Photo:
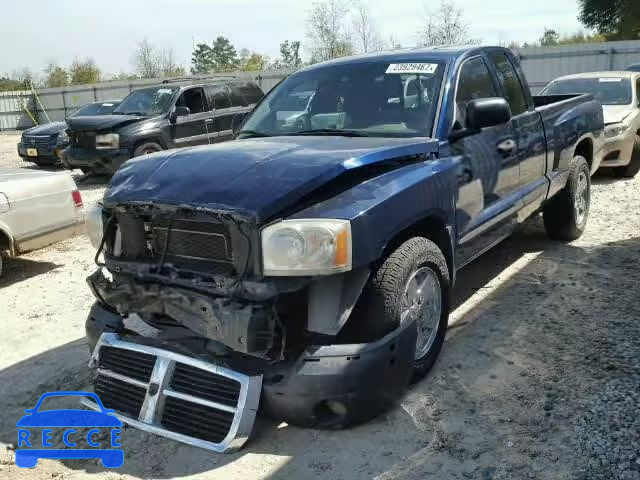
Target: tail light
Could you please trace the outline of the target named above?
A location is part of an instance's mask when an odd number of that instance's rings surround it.
[[[71,194],[76,207],[76,208],[80,208],[83,207],[83,202],[81,194],[79,190],[73,190]]]

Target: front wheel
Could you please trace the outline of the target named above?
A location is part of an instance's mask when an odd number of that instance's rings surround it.
[[[162,146],[154,142],[144,142],[136,147],[134,150],[133,156],[136,157],[153,153],[163,150]]]
[[[413,365],[413,381],[420,379],[432,368],[443,345],[448,321],[450,284],[448,268],[444,255],[436,244],[426,238],[414,237],[405,242],[386,258],[382,264],[374,273],[354,311],[348,325],[348,331],[353,341],[368,342],[380,338],[405,322],[413,322],[413,327],[416,331],[416,340]]]
[[[590,193],[591,183],[589,166],[583,156],[575,156],[571,163],[567,183],[565,187],[546,203],[543,210],[543,218],[546,231],[550,238],[563,241],[570,241],[578,239],[585,230],[590,207]]]

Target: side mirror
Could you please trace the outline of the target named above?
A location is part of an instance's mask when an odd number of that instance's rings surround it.
[[[512,115],[508,102],[501,97],[486,98],[476,99],[469,101],[466,107],[466,128],[452,132],[449,137],[450,143],[465,137],[479,132],[484,128],[490,127],[507,123],[511,119]]]
[[[175,123],[178,117],[183,116],[187,116],[191,113],[189,108],[187,107],[182,106],[178,106],[171,112],[170,117],[170,119],[171,123]]]

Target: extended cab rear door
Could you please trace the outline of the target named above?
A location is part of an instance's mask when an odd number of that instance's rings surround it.
[[[513,115],[512,124],[516,133],[519,162],[519,181],[521,193],[523,200],[523,208],[520,213],[521,217],[525,218],[538,208],[546,197],[548,182],[545,177],[546,169],[546,141],[541,117],[534,107],[528,86],[515,58],[503,50],[494,50],[488,49],[488,53],[495,69],[503,96],[508,101]]]
[[[463,138],[452,145],[452,149],[455,155],[462,155],[462,160],[457,174],[458,184],[458,197],[456,201],[456,217],[459,249],[457,261],[460,266],[466,263],[507,235],[515,228],[517,213],[521,206],[519,199],[519,171],[516,133],[513,124],[509,123],[487,128],[478,133]],[[474,99],[496,97],[501,96],[499,87],[489,68],[489,60],[483,55],[478,55],[465,60],[460,66],[456,82],[454,130],[466,127],[465,116],[467,103]]]

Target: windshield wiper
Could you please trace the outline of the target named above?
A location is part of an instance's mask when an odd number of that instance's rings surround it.
[[[270,137],[271,135],[264,132],[257,131],[253,130],[242,130],[237,133],[238,136],[243,134],[246,135],[241,138],[248,138],[255,137],[253,138],[262,137]]]
[[[127,115],[145,116],[147,115],[147,114],[143,112],[137,111],[133,111],[129,112],[125,112],[122,114]]]
[[[289,135],[330,135],[350,137],[368,137],[369,135],[364,132],[354,130],[350,130],[327,128],[316,129],[304,130],[290,133]]]

